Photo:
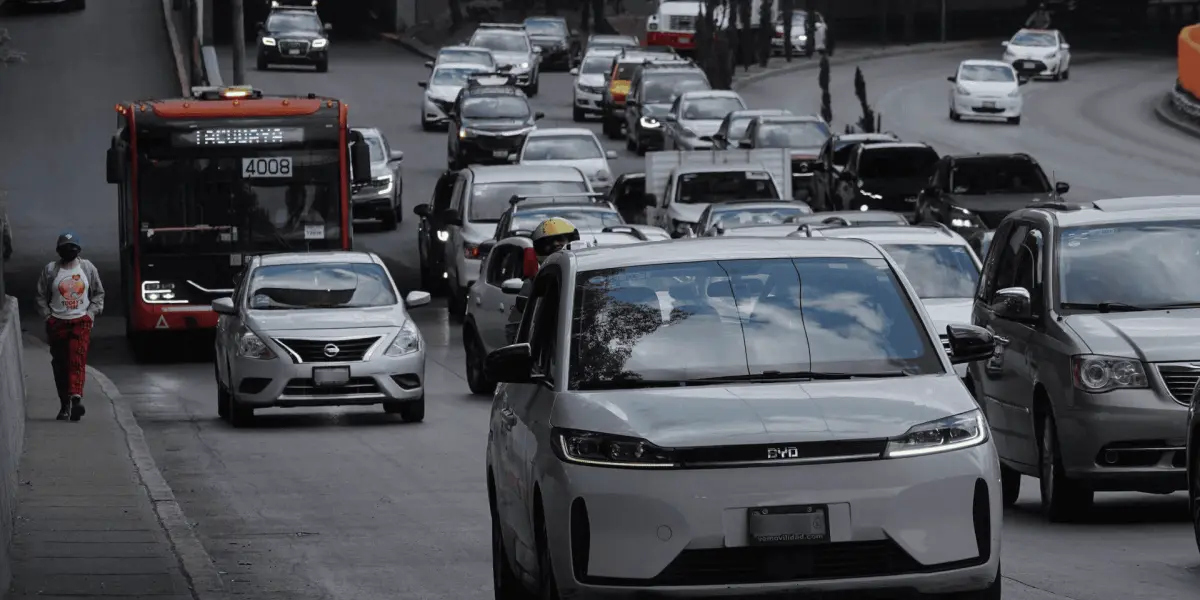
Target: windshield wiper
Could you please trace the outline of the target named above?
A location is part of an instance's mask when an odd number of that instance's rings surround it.
[[[579,383],[578,389],[582,391],[611,390],[673,387],[683,387],[691,385],[708,385],[685,380],[645,380],[629,377],[631,378],[619,378],[608,380],[596,380]]]
[[[769,370],[761,373],[741,375],[715,377],[689,381],[709,383],[718,382],[763,382],[806,381],[847,380],[858,378],[890,378],[911,376],[911,372],[903,371],[861,372],[856,373],[805,371],[793,371],[789,372]]]
[[[1200,302],[1178,302],[1176,303],[1166,303],[1150,305],[1146,308],[1152,310],[1183,309],[1188,308],[1200,308]]]
[[[1118,302],[1083,303],[1063,302],[1060,307],[1067,309],[1084,310],[1095,310],[1100,313],[1121,312],[1139,312],[1159,309],[1156,307],[1141,306]]]

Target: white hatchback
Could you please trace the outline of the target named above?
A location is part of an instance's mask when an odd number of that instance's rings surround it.
[[[947,80],[954,84],[949,93],[949,118],[957,122],[963,118],[992,120],[1001,118],[1011,124],[1020,124],[1023,105],[1021,86],[1029,80],[1020,76],[1012,66],[1005,62],[992,60],[966,60],[961,63],[955,75],[949,76]]]
[[[1071,62],[1070,47],[1059,30],[1022,29],[1015,34],[1011,40],[1001,43],[1005,48],[1002,60],[1024,73],[1028,73],[1038,77],[1048,77],[1057,81],[1069,79]]]

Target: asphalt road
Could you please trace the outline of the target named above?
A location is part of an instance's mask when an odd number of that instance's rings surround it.
[[[429,345],[426,422],[404,426],[377,410],[267,411],[253,429],[233,430],[216,418],[212,363],[203,358],[204,343],[186,339],[160,353],[173,362],[137,365],[123,352],[120,318],[102,318],[94,361],[117,384],[138,415],[159,464],[235,595],[267,600],[407,598],[461,600],[490,598],[490,558],[483,466],[488,400],[469,396],[464,379],[460,333],[439,305],[415,311]],[[17,231],[18,259],[9,275],[25,277],[44,261],[54,234],[67,224],[89,237],[88,252],[110,274],[115,256],[115,193],[104,181],[102,155],[115,120],[109,108],[115,101],[174,92],[156,3],[108,0],[103,11],[4,19],[31,62],[0,73],[0,130],[20,142],[0,149],[0,184],[12,191],[9,203]],[[1067,84],[1034,84],[1022,127],[952,124],[945,117],[946,76],[962,56],[936,54],[863,63],[865,75],[888,127],[907,139],[925,139],[942,151],[1008,149],[1032,152],[1082,199],[1122,194],[1195,192],[1200,175],[1188,166],[1199,146],[1155,122],[1147,103],[1171,81],[1173,61],[1116,60],[1079,66]],[[1050,526],[1036,516],[1036,481],[1028,480],[1018,507],[1006,516],[1004,558],[1008,600],[1194,600],[1200,585],[1200,565],[1181,496],[1102,495],[1095,519],[1082,525]],[[424,62],[384,43],[339,43],[328,73],[290,71],[250,72],[249,82],[272,92],[312,92],[335,95],[350,103],[353,125],[377,126],[405,153],[405,208],[427,201],[435,178],[445,167],[444,134],[420,132],[417,116]],[[751,106],[816,111],[816,72],[801,72],[756,84],[743,92]],[[415,285],[414,218],[410,212],[399,232],[385,233],[365,224],[357,240],[385,257],[405,287]],[[535,104],[548,115],[542,126],[571,126],[569,76],[548,73]],[[851,68],[834,72],[835,121],[852,117]],[[639,161],[607,141],[624,157],[612,166],[618,172],[637,169]]]

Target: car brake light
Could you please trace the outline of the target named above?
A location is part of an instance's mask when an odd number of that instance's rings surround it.
[[[535,277],[539,269],[539,265],[536,254],[533,248],[524,248],[523,265],[523,274],[525,279]]]

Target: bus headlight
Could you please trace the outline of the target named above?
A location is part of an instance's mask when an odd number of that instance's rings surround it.
[[[175,284],[171,282],[164,282],[151,280],[142,282],[141,287],[142,302],[153,304],[173,304],[186,303],[186,300],[178,299],[175,292]]]

